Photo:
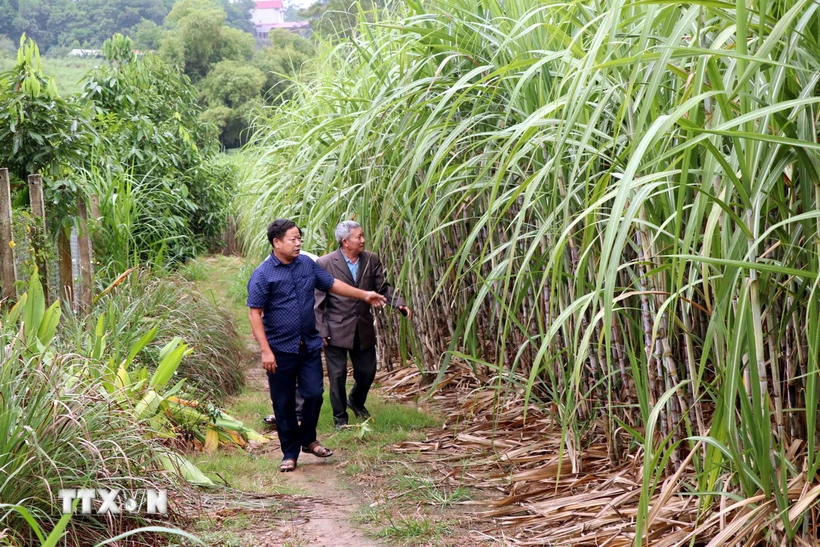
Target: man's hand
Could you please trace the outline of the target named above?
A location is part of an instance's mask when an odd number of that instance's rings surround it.
[[[374,291],[366,291],[365,301],[372,306],[379,308],[383,307],[386,303],[387,299],[382,295]]]
[[[326,347],[327,347],[329,343],[330,337],[323,337],[323,346]]]
[[[412,320],[412,312],[409,307],[405,306],[401,306],[397,309],[409,320]]]
[[[265,370],[270,373],[275,373],[277,368],[276,361],[274,355],[272,351],[268,350],[269,351],[262,351],[262,365]]]

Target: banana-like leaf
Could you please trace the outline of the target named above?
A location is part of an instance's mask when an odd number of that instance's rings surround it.
[[[219,443],[219,431],[213,428],[214,427],[209,427],[206,432],[204,445],[206,453],[213,453],[217,450]]]
[[[160,354],[161,358],[160,362],[149,384],[153,387],[164,387],[168,382],[176,371],[183,358],[187,352],[187,346],[182,342],[181,338],[176,337],[164,347]]]
[[[144,394],[142,398],[137,404],[134,409],[134,415],[137,420],[144,420],[156,414],[159,409],[162,398],[153,390],[149,390]]]
[[[131,363],[138,353],[144,349],[155,337],[159,327],[159,325],[157,325],[151,329],[137,341],[131,349],[127,358],[123,361],[122,365],[126,368],[130,366]]]
[[[38,330],[37,333],[37,338],[42,345],[47,348],[51,343],[55,334],[61,316],[60,301],[56,301],[45,311]]]
[[[24,333],[27,341],[32,342],[38,330],[45,311],[45,297],[42,285],[36,267],[30,278],[27,292],[28,299],[23,310],[23,319],[25,327]]]
[[[165,469],[177,473],[187,481],[193,484],[203,486],[214,486],[213,481],[206,476],[198,467],[184,457],[172,452],[165,452],[159,455],[159,460]]]
[[[7,323],[10,325],[14,324],[20,316],[25,308],[28,300],[28,293],[24,293],[20,298],[16,304],[11,309],[7,318]]]

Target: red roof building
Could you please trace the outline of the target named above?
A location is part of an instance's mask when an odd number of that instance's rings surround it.
[[[257,0],[255,3],[255,9],[251,9],[251,19],[255,27],[257,39],[266,39],[270,31],[274,29],[284,29],[292,31],[297,31],[309,26],[309,22],[284,22],[284,13],[283,0]]]
[[[264,9],[270,9],[283,10],[283,0],[266,0],[264,1],[259,1],[255,2],[255,7],[257,10]]]

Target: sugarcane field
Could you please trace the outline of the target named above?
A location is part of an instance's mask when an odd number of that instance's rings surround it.
[[[820,547],[820,0],[592,0],[0,0],[0,547],[342,547],[503,546],[600,547]]]

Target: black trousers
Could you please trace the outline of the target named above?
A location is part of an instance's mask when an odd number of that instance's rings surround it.
[[[354,344],[352,349],[343,348],[330,345],[324,348],[330,391],[330,400],[335,423],[348,423],[346,390],[347,368],[347,358],[349,354],[353,369],[354,384],[350,392],[350,402],[356,407],[363,407],[376,374],[376,347],[361,348],[357,331],[354,340]]]
[[[267,373],[271,398],[276,416],[277,430],[284,458],[296,460],[299,456],[302,447],[307,446],[316,440],[316,429],[322,404],[323,384],[320,350],[309,351],[303,347],[298,354],[275,353],[277,366],[275,374]],[[302,418],[301,424],[297,421],[296,408],[297,379],[298,381],[298,392],[303,399]]]

